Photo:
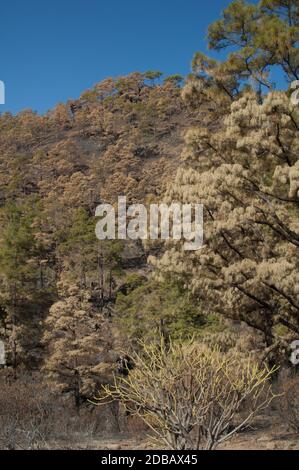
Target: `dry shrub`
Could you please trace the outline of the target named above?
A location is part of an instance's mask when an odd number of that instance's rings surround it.
[[[72,441],[79,440],[101,434],[106,426],[107,417],[110,411],[105,409],[97,412],[92,405],[82,406],[79,413],[74,408],[72,400],[60,396],[51,390],[48,384],[43,383],[40,376],[32,376],[23,373],[17,380],[12,380],[3,370],[0,375],[0,449],[35,449],[68,446]]]
[[[134,435],[141,436],[146,434],[148,430],[148,427],[140,417],[134,414],[132,415],[127,415],[126,420],[126,429],[128,433],[134,436]]]
[[[178,342],[166,344],[162,337],[159,343],[142,344],[142,352],[133,354],[134,369],[125,377],[116,377],[114,386],[104,387],[103,395],[95,403],[105,403],[110,400],[119,400],[132,414],[141,418],[152,431],[159,446],[163,445],[172,450],[201,449],[213,449],[250,423],[255,415],[267,407],[274,397],[269,380],[275,369],[262,368],[237,353],[225,354],[218,349],[203,346],[191,340],[187,342]]]
[[[288,377],[282,377],[280,380],[280,385],[279,390],[282,396],[280,398],[278,402],[278,406],[280,415],[284,423],[287,425],[288,429],[296,433],[299,433],[299,375]]]
[[[34,449],[46,446],[49,436],[52,432],[53,426],[55,398],[47,389],[38,384],[33,385],[28,378],[22,380],[12,381],[7,381],[3,378],[0,384],[0,447],[5,449]]]

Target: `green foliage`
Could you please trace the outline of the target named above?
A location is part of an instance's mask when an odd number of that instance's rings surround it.
[[[214,50],[233,49],[225,62],[227,71],[237,74],[241,78],[254,78],[260,85],[271,86],[268,77],[270,67],[275,65],[282,68],[289,81],[298,79],[298,53],[297,42],[299,38],[298,9],[298,0],[263,0],[257,5],[247,3],[243,0],[235,0],[224,10],[222,18],[211,25],[208,31],[209,47]]]
[[[147,71],[144,75],[145,79],[150,81],[154,85],[156,80],[158,81],[161,77],[163,74],[162,72],[158,71]]]
[[[208,30],[209,46],[210,49],[220,50],[231,46],[234,47],[244,47],[250,43],[254,35],[257,33],[258,27],[257,21],[259,17],[259,10],[257,6],[252,4],[248,4],[243,0],[235,0],[224,10],[222,18],[210,25]]]
[[[86,100],[90,102],[93,102],[97,100],[99,95],[98,92],[99,91],[95,88],[93,88],[91,89],[86,91],[81,94],[81,98],[82,100]]]
[[[39,274],[39,262],[40,254],[38,243],[35,237],[37,230],[35,223],[38,214],[38,210],[35,203],[31,200],[27,201],[25,200],[20,204],[13,202],[9,202],[0,210],[1,228],[0,251],[0,268],[2,288],[2,298],[8,296],[7,302],[11,303],[12,299],[8,297],[14,292],[18,297],[31,293],[36,286]]]
[[[207,318],[202,314],[200,305],[196,301],[183,287],[180,283],[176,282],[170,283],[165,282],[161,283],[151,280],[146,280],[143,276],[133,275],[126,279],[125,286],[125,293],[119,292],[116,301],[117,323],[121,331],[131,339],[134,343],[141,338],[153,338],[159,329],[167,337],[171,335],[174,338],[189,337],[193,335],[200,335],[204,329],[212,329],[217,328],[217,318],[212,316]]]
[[[297,45],[299,37],[298,10],[298,0],[263,0],[258,4],[247,3],[243,0],[235,0],[224,10],[220,19],[209,26],[208,33],[208,40],[209,48],[216,51],[225,51],[227,55],[223,62],[213,59],[200,52],[195,55],[193,62],[193,74],[189,77],[186,90],[184,94],[193,105],[193,107],[202,108],[204,103],[210,112],[214,106],[218,113],[222,108],[230,106],[231,101],[250,88],[256,89],[261,97],[264,92],[274,88],[277,71],[281,71],[284,75],[287,82],[291,82],[299,78],[299,54]],[[189,98],[192,92],[193,98]],[[272,71],[276,71],[275,76]]]
[[[184,79],[184,78],[182,75],[178,74],[174,74],[165,78],[164,81],[165,84],[170,83],[175,86],[178,87],[180,87]]]
[[[38,201],[30,196],[21,202],[8,201],[5,206],[1,208],[0,213],[1,230],[0,235],[0,310],[3,315],[1,321],[4,327],[4,339],[8,339],[7,350],[7,362],[13,366],[14,370],[22,362],[33,364],[36,357],[33,349],[39,336],[40,322],[42,318],[42,312],[50,305],[54,298],[54,288],[45,282],[47,266],[47,260],[44,259],[46,251],[43,241],[39,236],[41,215]]]
[[[99,273],[99,269],[101,269],[103,277],[109,277],[112,273],[121,274],[122,270],[123,246],[123,242],[119,240],[107,240],[99,241],[95,235],[95,229],[96,221],[94,217],[89,215],[86,210],[82,208],[78,208],[74,212],[68,227],[61,235],[61,240],[59,246],[59,253],[64,259],[64,265],[68,273],[68,279],[72,281],[79,282],[82,287],[92,283],[97,283]]]

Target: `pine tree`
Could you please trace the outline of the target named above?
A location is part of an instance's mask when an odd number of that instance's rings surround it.
[[[29,198],[21,203],[9,202],[0,211],[1,225],[0,252],[0,278],[1,288],[0,301],[4,317],[4,322],[8,338],[10,358],[8,362],[15,369],[24,360],[30,356],[29,342],[34,340],[34,336],[43,305],[50,301],[51,293],[42,281],[43,258],[44,252],[42,244],[38,237],[38,230],[37,221],[39,216],[38,203],[35,199]]]
[[[205,209],[204,248],[196,252],[186,252],[178,244],[167,250],[160,261],[152,260],[159,268],[165,279],[181,276],[194,294],[201,299],[209,313],[216,312],[228,317],[245,322],[263,333],[266,345],[271,349],[284,343],[282,335],[291,336],[299,332],[299,301],[298,284],[299,278],[298,235],[298,179],[299,113],[286,92],[272,91],[261,94],[259,89],[240,88],[244,62],[240,61],[238,70],[230,69],[230,74],[219,79],[219,71],[231,66],[238,53],[232,55],[220,66],[213,61],[197,57],[201,64],[201,72],[206,66],[207,76],[192,77],[184,90],[185,98],[196,107],[201,105],[201,112],[208,110],[206,122],[201,127],[190,129],[186,136],[186,148],[183,155],[184,161],[166,195],[167,203],[175,200],[192,203],[203,203]],[[298,29],[298,2],[263,1],[257,8],[238,1],[232,3],[224,14],[224,18],[210,27],[211,46],[219,48],[229,46],[234,42],[240,47],[247,41],[258,41],[262,33],[252,24],[256,14],[267,15],[259,21],[279,23],[282,38],[285,28]],[[291,81],[293,75],[291,70],[297,70],[299,64],[297,51],[290,52],[290,66],[286,67],[281,56],[269,60],[271,52],[265,48],[255,52],[259,62],[268,58],[267,67],[274,64],[281,65]],[[198,85],[198,80],[204,80],[208,85],[207,89]],[[285,13],[291,5],[290,20]],[[246,72],[243,78],[249,78],[250,74]],[[244,38],[240,37],[243,26]]]
[[[98,310],[94,309],[91,300],[90,293],[86,290],[82,290],[75,285],[63,280],[59,284],[60,300],[52,305],[45,323],[46,330],[42,341],[47,347],[48,354],[44,366],[45,372],[53,387],[63,393],[70,394],[73,398],[75,407],[79,410],[81,404],[87,399],[92,398],[101,384],[108,383],[111,378],[112,366],[112,341],[108,323]]]

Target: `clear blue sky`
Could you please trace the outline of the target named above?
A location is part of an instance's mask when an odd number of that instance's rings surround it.
[[[8,110],[14,113],[25,108],[31,108],[39,112],[44,112],[59,102],[78,97],[81,92],[107,77],[127,74],[134,71],[161,70],[166,74],[179,73],[186,75],[190,70],[190,63],[195,50],[206,50],[205,38],[208,25],[219,17],[220,11],[229,4],[231,0],[109,0],[1,0],[1,26],[0,30],[1,54],[0,80],[4,81],[6,86],[6,104],[0,106],[0,112]]]

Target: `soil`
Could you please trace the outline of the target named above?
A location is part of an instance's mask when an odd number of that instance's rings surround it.
[[[299,450],[299,435],[287,430],[285,426],[272,426],[264,421],[244,430],[219,446],[218,450]],[[119,435],[107,438],[89,438],[83,439],[62,445],[62,442],[50,444],[50,448],[57,448],[85,450],[147,450],[154,449],[146,433],[138,438],[133,436],[120,433]]]

